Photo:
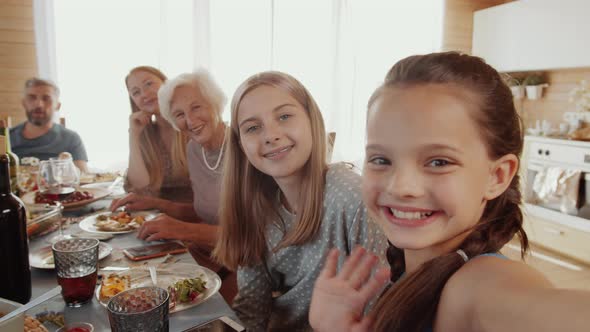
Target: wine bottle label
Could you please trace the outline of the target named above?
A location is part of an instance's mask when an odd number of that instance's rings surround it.
[[[0,154],[6,154],[7,152],[6,150],[6,146],[5,142],[6,138],[2,135],[0,135]]]

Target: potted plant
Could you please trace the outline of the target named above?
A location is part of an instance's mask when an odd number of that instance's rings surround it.
[[[523,84],[526,88],[526,92],[527,98],[533,100],[541,98],[542,94],[543,87],[548,87],[548,85],[543,77],[537,74],[533,74],[528,76],[524,79]]]
[[[515,99],[521,99],[524,97],[525,93],[525,88],[523,84],[522,86],[522,78],[513,77],[509,76],[506,81],[507,84],[510,88]]]

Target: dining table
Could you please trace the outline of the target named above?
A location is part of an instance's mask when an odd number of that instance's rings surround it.
[[[78,307],[67,307],[60,294],[26,312],[33,317],[57,315],[63,314],[66,323],[83,322],[91,323],[94,327],[94,331],[110,331],[110,326],[107,309],[93,296],[92,300]],[[202,303],[184,310],[169,314],[169,331],[188,331],[199,325],[223,316],[227,316],[234,320],[239,322],[235,314],[221,295],[217,292]],[[136,237],[137,231],[129,233],[114,235],[111,239],[104,241],[113,249],[110,256],[99,262],[99,268],[112,264],[120,266],[136,266],[142,264],[156,263],[163,258],[138,262],[134,262],[124,257],[122,249],[150,244]],[[79,235],[81,230],[77,222],[84,217],[101,211],[106,212],[113,197],[106,198],[92,203],[75,210],[62,212],[65,220],[75,221],[63,229],[64,236]],[[58,286],[55,269],[43,269],[31,267],[32,287],[32,300]],[[38,237],[29,241],[29,252],[32,253],[44,247],[50,246],[49,240],[56,235],[55,232]],[[173,256],[175,261],[182,263],[197,264],[190,254],[185,252]]]

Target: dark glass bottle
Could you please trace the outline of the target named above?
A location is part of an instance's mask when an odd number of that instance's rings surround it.
[[[14,194],[18,196],[18,185],[17,178],[18,180],[19,163],[19,159],[17,155],[11,151],[10,132],[10,120],[0,121],[0,135],[5,136],[5,143],[6,153],[9,157],[10,169],[10,177],[11,189]]]
[[[22,201],[11,192],[10,181],[10,173],[9,158],[6,153],[4,137],[0,137],[0,265],[3,271],[0,274],[0,297],[22,303],[27,303],[31,297],[31,275],[28,257],[28,240],[26,230],[26,216],[25,207]]]

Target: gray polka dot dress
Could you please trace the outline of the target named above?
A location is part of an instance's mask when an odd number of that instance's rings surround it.
[[[268,249],[266,263],[251,267],[239,267],[238,272],[238,294],[235,299],[233,306],[238,316],[247,327],[248,331],[311,331],[308,321],[309,306],[315,281],[323,266],[325,257],[331,248],[338,248],[341,254],[339,265],[344,261],[343,253],[349,254],[356,245],[360,245],[377,254],[381,260],[381,265],[386,266],[385,254],[387,240],[375,223],[368,218],[360,193],[360,176],[352,170],[348,164],[332,164],[327,172],[324,199],[324,215],[319,237],[303,245],[286,247],[274,253],[270,250],[277,245],[284,235],[282,230],[275,225],[269,225],[267,232]],[[279,211],[287,229],[292,228],[296,217],[281,207]]]

